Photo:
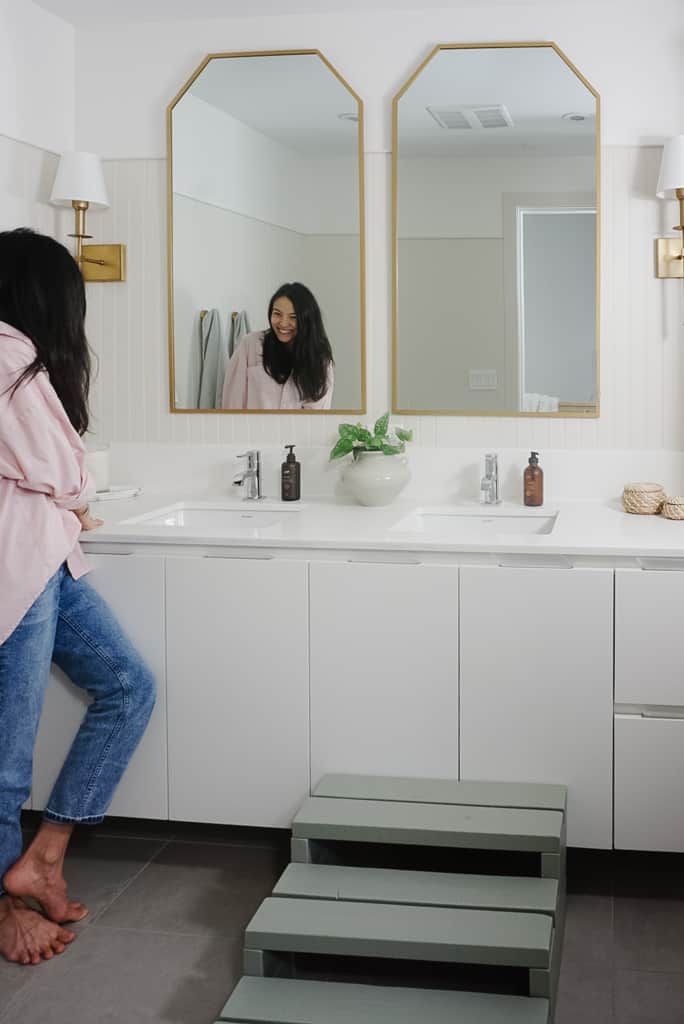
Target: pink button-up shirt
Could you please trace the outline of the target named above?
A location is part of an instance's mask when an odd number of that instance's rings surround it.
[[[334,375],[332,365],[328,371],[328,385],[323,396],[317,401],[303,400],[290,377],[281,385],[265,371],[263,365],[263,348],[265,331],[248,333],[242,340],[227,365],[223,388],[222,409],[331,409]]]
[[[85,450],[45,372],[41,371],[28,383],[23,383],[11,396],[10,389],[22,371],[35,358],[35,348],[28,338],[11,326],[0,322],[0,644],[8,638],[64,560],[76,579],[89,569],[78,543],[80,523],[72,510],[82,507],[94,493],[85,462]]]

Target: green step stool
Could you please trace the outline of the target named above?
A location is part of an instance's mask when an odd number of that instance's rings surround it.
[[[235,1024],[415,1024],[419,1021],[423,1024],[547,1024],[549,1017],[549,1005],[546,999],[503,995],[390,987],[270,978],[243,977],[220,1013],[220,1021]]]
[[[551,916],[547,914],[312,899],[269,897],[261,905],[245,930],[244,973],[253,976],[271,976],[288,970],[286,954],[304,953],[472,965],[483,965],[519,968],[527,974],[527,995],[552,1000],[556,992],[559,963],[559,949]]]
[[[540,858],[539,876],[559,879],[564,883],[565,863],[567,787],[555,784],[477,781],[345,774],[329,774],[323,777],[294,819],[291,844],[293,862],[308,863],[322,858],[322,844],[332,841],[412,844],[539,853]]]
[[[432,907],[457,908],[546,914],[555,922],[559,909],[559,882],[555,879],[533,877],[493,876],[318,864],[290,863],[273,889],[273,896],[295,899],[310,899]]]

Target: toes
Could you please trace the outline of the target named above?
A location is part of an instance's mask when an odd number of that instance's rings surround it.
[[[52,948],[55,953],[59,954],[63,953],[65,949],[65,945],[57,940],[53,940],[52,944]]]
[[[88,908],[82,903],[70,903],[67,908],[67,917],[64,919],[70,922],[78,922],[87,916],[88,912]]]
[[[61,943],[67,944],[72,942],[76,938],[76,934],[68,929],[63,928],[59,928],[57,934],[57,940]]]

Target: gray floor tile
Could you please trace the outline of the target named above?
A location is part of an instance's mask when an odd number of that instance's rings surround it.
[[[83,1024],[211,1024],[241,975],[240,943],[218,937],[155,934],[154,939],[138,932],[92,928],[77,941],[63,965],[53,961],[36,969],[37,977],[14,1000],[0,1020],[7,1024]]]
[[[4,1012],[24,986],[30,983],[38,968],[9,963],[0,959],[0,1021],[4,1021]]]
[[[262,848],[180,843],[170,843],[97,921],[96,927],[115,928],[119,927],[188,934],[220,934],[233,937],[239,936],[261,902],[271,891],[284,866],[282,857],[277,851]]]
[[[560,973],[557,1003],[554,1024],[610,1024],[613,1019],[613,975],[611,970],[588,964],[573,964],[569,965],[564,963]]]
[[[71,897],[87,904],[91,913],[82,924],[92,924],[101,911],[106,907],[164,846],[163,841],[117,836],[100,836],[93,833],[86,835],[82,833],[74,835],[65,862],[65,876]]]
[[[684,974],[675,973],[642,972],[623,970],[618,970],[615,975],[615,1024],[682,1024],[684,1020]]]
[[[614,935],[616,968],[640,971],[684,972],[684,908],[679,900],[614,897]],[[684,1023],[684,1009],[681,1017]]]
[[[563,964],[591,964],[611,970],[613,962],[613,898],[608,896],[569,894],[567,898],[567,907],[563,951]]]

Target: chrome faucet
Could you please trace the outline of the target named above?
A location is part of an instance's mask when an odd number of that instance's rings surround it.
[[[481,496],[481,502],[485,504],[496,504],[501,502],[499,484],[499,470],[498,455],[495,453],[487,453],[485,457],[484,475],[481,480],[480,488]]]
[[[262,497],[261,484],[261,465],[260,452],[257,450],[250,450],[238,456],[238,458],[247,458],[247,467],[245,471],[234,478],[233,483],[244,487],[243,500],[257,500]]]

